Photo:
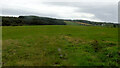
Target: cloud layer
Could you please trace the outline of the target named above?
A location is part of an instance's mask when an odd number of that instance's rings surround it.
[[[41,0],[5,0],[0,3],[1,5],[2,3],[2,15],[4,16],[8,15],[11,16],[28,15],[34,15],[48,17],[58,18],[67,19],[83,19],[95,21],[100,21],[113,22],[117,22],[118,12],[117,13],[118,5],[118,0],[100,0],[102,1],[94,0],[75,0],[73,3],[72,0],[66,1],[60,0],[62,1],[56,2],[59,0],[55,1],[57,0],[49,0],[49,3],[48,0],[43,0],[45,1]]]

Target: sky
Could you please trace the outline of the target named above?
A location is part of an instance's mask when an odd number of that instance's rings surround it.
[[[0,15],[3,16],[12,16],[29,15],[34,15],[44,17],[49,17],[61,19],[74,19],[72,20],[77,19],[88,20],[92,21],[109,22],[117,23],[118,19],[118,4],[119,0],[2,0],[0,3]]]

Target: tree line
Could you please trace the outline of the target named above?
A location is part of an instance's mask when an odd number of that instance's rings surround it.
[[[90,24],[94,26],[100,26],[115,27],[119,27],[119,24],[111,23],[102,22],[98,22],[83,20],[70,20],[58,19],[45,17],[31,16],[24,16],[14,17],[2,16],[2,26],[16,26],[31,25],[67,25],[64,21],[79,22]]]
[[[30,16],[20,16],[18,17],[2,17],[2,26],[16,26],[29,25],[66,25],[66,23],[62,20],[50,18],[44,17]]]

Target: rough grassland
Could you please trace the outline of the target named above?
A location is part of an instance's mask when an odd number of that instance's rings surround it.
[[[2,30],[3,44],[2,49],[3,47],[3,56],[2,54],[3,60],[3,66],[118,66],[120,59],[118,58],[120,53],[120,50],[118,53],[118,43],[117,45],[118,39],[117,40],[118,37],[117,28],[98,27],[96,26],[80,26],[64,25],[66,26],[60,25],[48,25],[44,26],[4,26]]]

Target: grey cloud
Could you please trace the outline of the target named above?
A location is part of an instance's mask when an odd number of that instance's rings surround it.
[[[18,15],[27,14],[31,14],[31,12],[26,11],[18,9],[13,9],[5,8],[7,9],[3,8],[2,10],[2,14],[5,15]]]
[[[117,13],[118,9],[117,11],[118,8],[117,3],[105,2],[91,2],[93,3],[89,2],[46,2],[45,4],[51,5],[64,6],[68,6],[80,8],[74,12],[81,12],[94,14],[96,18],[97,18],[103,21],[112,22],[117,22],[118,18],[117,19],[118,15],[118,11]]]
[[[43,2],[42,4],[50,6],[48,5],[59,6],[65,7],[64,6],[72,7],[76,7],[79,9],[74,11],[74,12],[78,12],[81,13],[81,12],[85,13],[89,13],[94,14],[96,18],[101,20],[104,21],[117,22],[118,13],[116,12],[118,11],[117,8],[118,8],[117,3],[105,2]],[[20,9],[6,8],[8,7],[4,8],[3,6],[2,13],[4,15],[31,15],[44,16],[55,17],[60,18],[58,14],[52,13],[46,14],[48,13],[45,14],[44,12],[44,14],[40,12],[36,12],[28,11],[25,9]],[[38,3],[39,5],[39,2]]]
[[[52,13],[48,14],[45,14],[38,12],[27,11],[23,9],[11,9],[5,8],[7,9],[3,8],[2,11],[2,15],[13,15],[17,16],[22,15],[33,15],[45,17],[59,17],[57,15]]]

